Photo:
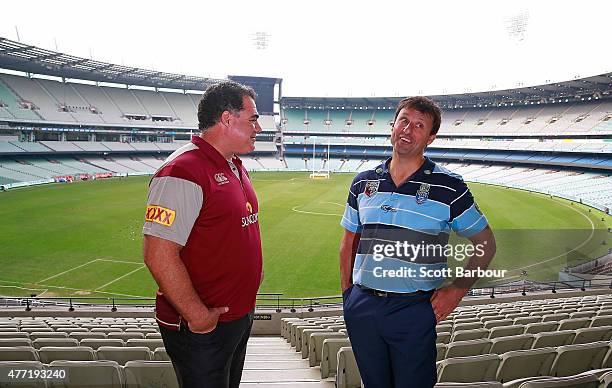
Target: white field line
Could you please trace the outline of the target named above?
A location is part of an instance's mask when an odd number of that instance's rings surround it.
[[[95,289],[97,291],[104,288],[109,285],[118,281],[138,271],[146,267],[143,264],[142,266],[123,275],[101,286]]]
[[[300,207],[299,205],[294,207],[291,210],[298,213],[311,214],[316,215],[331,216],[338,217],[342,217],[342,214],[330,213],[315,212],[299,210],[296,208]]]
[[[142,262],[134,262],[117,260],[105,259],[96,259],[97,261],[110,262],[114,263],[131,264],[142,265]]]
[[[326,203],[336,205],[342,208],[345,208],[345,204],[342,204],[335,202],[334,202],[325,201],[321,203]]]
[[[37,284],[42,287],[46,287],[48,291],[52,289],[58,289],[74,291],[80,291],[93,293],[95,292],[103,294],[113,295],[126,297],[139,298],[147,298],[150,296],[135,295],[112,292],[98,291],[93,290],[76,288],[61,286],[46,285],[42,284]],[[26,284],[23,282],[18,282],[0,279],[0,282],[21,285]]]
[[[46,278],[40,280],[35,283],[38,284],[49,280],[67,273],[80,268],[86,266],[99,260],[100,259],[95,259],[75,267],[59,273]]]
[[[546,259],[529,265],[518,268],[511,269],[508,271],[519,271],[525,269],[534,267],[552,261],[556,260],[561,257],[580,248],[588,243],[593,237],[595,229],[595,226],[591,219],[584,213],[576,208],[561,202],[559,204],[569,208],[578,213],[587,219],[591,226],[591,232],[588,238],[581,243],[577,246],[569,250],[551,258]],[[520,278],[520,275],[516,275],[493,281],[495,282],[506,281],[511,279]]]

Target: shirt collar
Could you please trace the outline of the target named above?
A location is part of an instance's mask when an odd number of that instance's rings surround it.
[[[418,170],[415,171],[412,177],[423,174],[427,175],[431,175],[435,167],[435,163],[430,159],[426,156],[424,156],[424,161]],[[380,177],[384,177],[389,175],[389,169],[390,163],[392,158],[390,157],[375,169],[376,174]]]

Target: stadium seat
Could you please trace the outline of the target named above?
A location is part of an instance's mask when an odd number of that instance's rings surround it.
[[[477,329],[481,329],[484,327],[482,322],[480,322],[476,317],[477,322],[473,322],[457,323],[453,326],[453,332],[471,330]]]
[[[110,332],[112,333],[107,333],[107,338],[110,339],[121,339],[125,342],[129,340],[130,339],[144,339],[144,334],[136,332]]]
[[[593,318],[592,319],[591,323],[591,327],[610,326],[612,326],[612,315],[607,315],[609,316],[597,316]]]
[[[291,345],[291,346],[295,347],[296,345],[296,338],[298,338],[298,329],[302,329],[299,333],[299,337],[301,341],[301,331],[302,331],[306,328],[318,328],[318,326],[314,324],[308,323],[301,323],[298,325],[291,325],[290,328],[290,332],[289,341]]]
[[[557,348],[557,356],[551,368],[551,374],[556,377],[559,376],[569,376],[590,370],[600,368],[609,349],[609,345],[607,341],[594,342],[596,343],[571,345],[561,346]]]
[[[593,327],[578,329],[575,332],[576,334],[573,341],[573,344],[578,344],[609,340],[612,338],[612,326],[601,326],[599,327]]]
[[[320,367],[321,373],[321,378],[324,379],[336,375],[337,367],[337,355],[340,348],[345,347],[350,347],[350,342],[348,338],[333,338],[331,339],[327,339],[323,341],[322,348],[321,363]]]
[[[32,341],[26,338],[0,338],[0,347],[22,346],[32,346]]]
[[[326,333],[324,332],[316,332],[311,334],[308,344],[309,347],[308,352],[309,366],[313,367],[321,363],[322,349],[324,340],[334,338],[347,338],[344,334],[333,332]]]
[[[162,338],[160,333],[156,332],[154,333],[148,333],[145,335],[145,339],[160,339]]]
[[[582,328],[586,328],[590,326],[591,322],[591,318],[570,318],[568,319],[562,320],[559,322],[559,326],[557,330],[561,331],[564,330],[574,330]]]
[[[541,321],[541,317],[531,316],[527,317],[523,317],[513,319],[513,324],[520,325],[526,325],[530,323],[540,323]]]
[[[517,325],[507,326],[497,326],[490,329],[489,335],[488,339],[494,339],[500,337],[512,336],[517,335],[523,334],[525,329],[523,325]]]
[[[0,361],[39,361],[39,357],[36,349],[30,346],[10,346],[8,347],[0,347]]]
[[[489,330],[484,328],[479,329],[461,330],[454,330],[451,338],[451,342],[471,340],[487,338],[489,335]]]
[[[302,358],[308,358],[309,346],[310,341],[312,333],[330,333],[334,332],[330,329],[306,329],[301,332],[301,339],[296,342],[296,351],[301,352]]]
[[[360,375],[353,351],[351,347],[341,347],[337,354],[337,362],[336,385],[337,388],[357,388],[361,387],[361,379]]]
[[[37,361],[0,361],[0,375],[3,376],[3,381],[5,381],[5,378],[9,376],[10,371],[21,370],[43,370],[44,366],[41,362]],[[18,387],[39,388],[43,388],[47,387],[46,382],[42,380],[30,381],[23,380],[19,381],[13,381],[9,384],[4,382],[0,383],[0,386],[5,387]]]
[[[446,355],[447,347],[445,344],[441,343],[437,343],[436,346],[436,352],[437,354],[436,361],[440,361],[444,359],[445,355]]]
[[[70,338],[39,338],[32,341],[33,346],[37,349],[47,346],[56,346],[54,347],[63,346],[73,347],[79,345],[79,343],[76,339]]]
[[[102,346],[124,346],[124,342],[120,339],[105,339],[89,338],[85,338],[80,341],[80,346],[87,346],[92,348],[95,350]]]
[[[489,329],[489,330],[496,327],[509,326],[513,325],[513,320],[505,319],[501,320],[493,320],[489,321],[484,324],[484,328]]]
[[[159,347],[154,350],[152,360],[157,361],[170,361],[170,359],[168,355],[167,354],[166,349],[162,347]]]
[[[535,338],[534,334],[523,334],[519,335],[504,337],[495,338],[491,340],[491,347],[488,353],[500,355],[509,351],[518,350],[524,350],[531,349]]]
[[[554,321],[556,322],[570,318],[568,313],[556,313],[554,314],[547,314],[542,316],[542,322],[550,322]]]
[[[438,377],[438,382],[466,382],[491,381],[495,379],[495,375],[501,358],[497,355],[487,354],[465,357],[448,358],[437,363]]]
[[[114,361],[99,360],[97,361],[53,361],[49,366],[49,370],[66,370],[68,377],[68,383],[62,381],[48,380],[48,388],[122,388],[124,384],[123,372],[120,366]]]
[[[446,358],[464,357],[471,356],[480,355],[489,353],[492,343],[492,341],[488,339],[474,339],[476,340],[458,341],[452,342],[447,345],[447,351],[445,357]]]
[[[147,347],[122,347],[102,346],[97,349],[96,353],[99,360],[107,360],[116,361],[118,364],[123,365],[128,361],[136,360],[149,361],[152,359],[152,351]]]
[[[28,339],[30,338],[29,333],[25,332],[0,332],[0,339],[5,338],[11,339],[18,338],[24,338]]]
[[[97,359],[93,349],[89,347],[78,346],[72,347],[65,347],[45,346],[38,350],[39,357],[41,362],[48,364],[56,360],[85,361],[92,361]]]
[[[35,340],[41,338],[68,338],[68,337],[67,333],[63,332],[31,332],[30,334],[30,338],[31,340]]]
[[[440,332],[438,333],[437,334],[436,343],[439,343],[446,344],[450,343],[451,339],[452,336],[450,332]]]
[[[496,373],[495,380],[503,382],[507,382],[513,380],[527,377],[538,376],[544,376],[549,375],[552,365],[557,355],[555,348],[542,348],[538,349],[522,350],[510,351],[500,355],[501,359],[499,367]]]
[[[542,377],[523,379],[521,383],[517,384],[504,384],[503,387],[522,388],[554,388],[558,387],[567,388],[599,388],[599,379],[594,374],[579,374],[581,375],[562,377]]]
[[[97,339],[104,339],[106,338],[106,334],[97,332],[96,333],[92,332],[70,332],[68,335],[69,338],[73,338],[78,340],[79,341],[86,338]]]
[[[176,375],[171,362],[167,361],[128,361],[123,368],[125,374],[126,388],[153,387],[178,388],[178,383]]]
[[[542,332],[551,332],[556,330],[558,326],[558,322],[554,321],[555,322],[543,322],[526,324],[525,327],[525,334],[536,334]]]
[[[163,340],[161,339],[128,339],[126,345],[128,347],[148,347],[150,351],[154,351],[156,348],[160,347],[164,347]]]
[[[571,330],[565,330],[567,331],[542,332],[535,334],[534,344],[533,342],[532,348],[553,347],[572,344],[573,340],[575,336],[575,331]]]

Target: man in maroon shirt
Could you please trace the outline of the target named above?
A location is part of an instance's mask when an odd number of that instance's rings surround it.
[[[258,202],[247,172],[237,155],[253,151],[256,134],[261,132],[255,100],[256,95],[252,89],[231,81],[208,87],[199,104],[198,117],[201,134],[169,156],[150,182],[144,228],[144,261],[159,286],[156,301],[156,316],[167,353],[171,359],[181,387],[239,388],[253,317],[256,295],[263,278],[261,244],[258,220]]]

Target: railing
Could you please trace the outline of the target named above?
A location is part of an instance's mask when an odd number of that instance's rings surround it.
[[[0,307],[22,309],[29,312],[35,309],[58,308],[66,308],[70,312],[80,309],[109,309],[113,312],[130,309],[143,309],[150,312],[154,306],[155,298],[121,298],[79,297],[52,297],[48,298],[30,297],[0,297]],[[537,293],[541,294],[546,292],[557,293],[557,291],[568,290],[607,289],[612,290],[612,277],[607,279],[577,280],[542,282],[523,280],[507,284],[471,289],[468,293],[467,298],[488,297],[493,299],[499,296],[519,293],[524,296],[530,293]],[[296,298],[283,297],[283,293],[263,293],[257,295],[257,308],[262,311],[289,312],[322,310],[328,308],[340,308],[342,304],[342,296],[331,296]]]

